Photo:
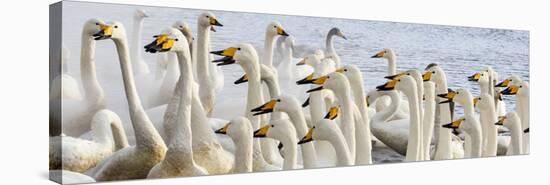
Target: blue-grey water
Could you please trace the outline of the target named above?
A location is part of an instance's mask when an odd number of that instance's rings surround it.
[[[422,71],[429,63],[437,63],[446,71],[449,88],[468,88],[475,95],[479,94],[479,84],[467,81],[467,77],[485,66],[492,66],[499,74],[501,79],[514,73],[529,82],[529,32],[525,31],[418,24],[357,20],[309,17],[218,11],[212,11],[224,26],[217,28],[217,32],[212,34],[212,46],[213,50],[226,48],[230,43],[249,42],[259,48],[263,48],[265,26],[273,20],[279,21],[290,34],[294,36],[298,45],[307,45],[318,48],[324,48],[325,33],[334,26],[340,28],[349,40],[335,39],[335,47],[343,63],[357,65],[362,70],[366,87],[369,90],[385,82],[384,76],[387,72],[387,62],[382,59],[373,59],[369,57],[384,48],[393,48],[397,54],[397,70],[417,69]],[[133,14],[136,9],[145,9],[152,16],[145,20],[142,38],[144,44],[153,41],[151,37],[178,20],[185,20],[190,26],[192,30],[196,30],[196,17],[204,10],[135,6],[73,2],[65,2],[63,11],[63,42],[71,51],[70,71],[79,80],[79,66],[80,36],[83,23],[90,18],[100,18],[104,20],[117,20],[124,24],[131,40]],[[100,82],[105,90],[109,108],[120,114],[127,114],[125,110],[125,101],[118,59],[112,42],[97,42],[97,69]],[[223,67],[225,78],[224,94],[219,98],[241,97],[246,94],[244,88],[235,86],[232,82],[243,74],[238,66]],[[156,60],[155,55],[142,53],[152,72],[154,71]],[[513,110],[515,98],[505,97],[508,110]]]

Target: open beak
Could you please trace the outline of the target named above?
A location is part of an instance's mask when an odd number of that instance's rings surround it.
[[[495,85],[495,87],[507,87],[509,85],[510,81],[509,79],[506,79],[501,82]]]
[[[225,126],[215,131],[215,133],[220,134],[227,134],[227,132],[228,128],[231,123],[227,123]]]
[[[389,81],[382,85],[376,87],[377,90],[380,91],[386,91],[395,89],[395,86],[397,82],[397,80],[389,80]]]
[[[313,128],[310,128],[306,135],[307,136],[305,136],[297,143],[300,144],[301,144],[313,141],[313,137],[312,136],[315,129],[315,127],[311,127]]]
[[[289,34],[281,27],[277,27],[277,34],[283,36],[289,36]]]
[[[223,25],[214,17],[210,17],[209,20],[211,26],[212,24],[212,27],[210,27],[210,30],[214,32],[216,32],[216,31],[214,27],[214,26],[218,26],[223,27]]]
[[[248,76],[249,75],[245,74],[243,76],[234,82],[234,84],[239,84],[243,83],[248,82]]]
[[[269,113],[273,112],[274,106],[276,105],[277,101],[278,100],[272,99],[266,103],[256,108],[251,110],[251,112],[256,112],[252,115],[254,116]]]
[[[310,98],[311,98],[309,95],[308,97],[304,103],[303,102],[302,107],[304,107],[304,108],[308,106],[310,103]]]
[[[235,60],[233,58],[237,50],[238,49],[234,47],[230,47],[228,48],[223,50],[215,51],[210,52],[210,53],[215,55],[224,56],[223,58],[211,61],[214,63],[219,63],[217,64],[218,66],[234,64],[235,62]]]
[[[311,73],[311,74],[304,78],[296,82],[298,86],[299,85],[306,84],[310,84],[312,83],[314,79],[313,78],[313,74],[315,73]]]
[[[384,57],[385,53],[384,51],[381,51],[377,53],[374,55],[370,57],[372,58],[380,58]]]
[[[337,118],[339,110],[339,107],[335,106],[334,106],[330,108],[328,112],[325,116],[324,119],[328,119],[333,120],[336,118]]]
[[[432,74],[433,73],[429,71],[425,71],[422,76],[424,82],[425,81],[429,81],[431,78]]]
[[[113,30],[113,27],[109,25],[105,24],[99,24],[100,31],[97,33],[92,35],[94,38],[94,40],[102,40],[111,38]]]
[[[468,77],[468,81],[471,81],[478,82],[480,78],[481,74],[478,72],[474,74],[473,75]]]
[[[516,85],[510,85],[512,86],[508,86],[507,88],[500,92],[501,94],[506,95],[513,95],[517,94],[519,87]]]
[[[504,123],[505,118],[506,120],[506,116],[500,116],[499,115],[498,120],[495,124],[496,125],[502,126]]]
[[[255,131],[254,130],[253,137],[266,137],[269,129],[272,125],[266,125],[264,126],[259,129]]]
[[[155,40],[149,44],[143,47],[147,50],[145,51],[150,53],[163,52],[169,51],[173,46],[175,41],[175,39],[170,38],[169,35],[163,34],[159,34],[161,35],[156,35],[154,36]]]
[[[446,100],[440,102],[439,104],[447,103],[452,102],[454,97],[456,96],[456,92],[451,90],[448,93],[444,94],[438,94],[437,96],[441,98],[445,98]]]

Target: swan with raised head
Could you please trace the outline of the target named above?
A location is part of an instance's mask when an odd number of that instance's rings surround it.
[[[223,50],[210,52],[224,57],[211,62],[215,63],[219,66],[237,64],[244,70],[248,78],[248,90],[246,102],[245,115],[251,122],[253,129],[259,129],[261,118],[255,116],[249,111],[263,103],[264,99],[261,83],[260,65],[258,60],[258,56],[255,49],[249,44],[245,43],[235,44]],[[261,147],[258,139],[255,139],[253,146],[253,160],[254,158],[253,167],[254,171],[276,170],[277,168],[267,163],[263,157]]]
[[[337,158],[337,166],[348,166],[353,164],[350,152],[344,137],[339,127],[331,120],[326,119],[322,119],[317,122],[316,126],[310,128],[306,135],[297,143],[301,145],[315,140],[320,141],[328,141],[332,146],[336,152]]]
[[[130,59],[132,62],[133,71],[135,76],[147,75],[150,73],[149,68],[145,61],[143,60],[141,46],[142,48],[142,36],[144,19],[150,16],[144,9],[139,9],[134,12],[133,21],[132,43],[130,45]]]
[[[50,100],[58,99],[69,100],[67,99],[74,100],[82,100],[82,93],[80,92],[79,85],[76,79],[75,79],[70,75],[68,67],[68,63],[70,62],[70,50],[63,45],[62,48],[60,61],[61,65],[61,74],[57,76],[52,80],[50,88]]]
[[[261,59],[261,63],[268,66],[269,67],[275,69],[273,65],[273,55],[275,43],[275,38],[278,36],[289,36],[289,35],[284,29],[280,23],[276,21],[273,21],[268,24],[266,28],[264,44],[264,52]]]
[[[285,154],[283,166],[283,170],[297,169],[297,141],[296,130],[292,123],[287,119],[282,119],[278,120],[275,120],[255,131],[254,132],[254,137],[257,138],[265,137],[272,138],[276,140],[280,141],[283,146],[282,152]]]
[[[186,38],[180,31],[174,28],[170,28],[163,31],[160,35],[155,35],[156,39],[153,43],[146,46],[146,51],[151,53],[162,52],[175,52],[178,58],[181,74],[178,81],[179,85],[176,95],[180,96],[177,109],[176,121],[175,122],[169,138],[168,147],[164,160],[163,160],[152,168],[148,175],[148,178],[157,178],[183,176],[199,176],[209,174],[206,170],[195,163],[193,156],[192,141],[191,119],[193,95],[193,88],[194,82],[192,68],[191,55],[188,46],[189,46]]]
[[[153,166],[163,160],[166,150],[166,146],[160,135],[155,129],[147,114],[142,106],[136,87],[130,61],[126,32],[123,25],[119,22],[112,22],[108,24],[99,24],[100,31],[94,35],[94,40],[100,40],[111,39],[115,44],[119,58],[123,81],[133,128],[136,145],[125,148],[114,153],[109,157],[104,159],[93,168],[86,173],[98,181],[137,179],[145,178]]]
[[[328,31],[325,42],[325,54],[326,56],[330,56],[334,62],[336,68],[340,68],[341,66],[341,62],[340,58],[335,49],[334,46],[333,40],[334,36],[337,36],[347,40],[347,38],[339,28],[335,27],[331,29]]]
[[[233,119],[223,127],[215,131],[216,133],[221,134],[226,134],[232,139],[235,144],[235,162],[233,166],[232,173],[243,173],[252,172],[253,158],[253,130],[250,122],[247,118],[239,116]]]
[[[500,93],[504,95],[516,95],[516,111],[521,121],[522,129],[525,130],[529,128],[529,82],[523,80],[521,83],[515,84],[510,85]],[[523,147],[522,151],[525,155],[529,153],[529,132],[523,134],[523,143],[522,147]]]
[[[113,152],[128,146],[125,132],[120,119],[116,113],[105,109],[97,112],[92,119],[91,128],[93,137],[92,140],[87,140],[66,136],[58,136],[51,138],[49,154],[50,164],[50,169],[62,169],[81,173],[93,167],[101,160],[106,157],[110,156]]]
[[[450,123],[442,125],[443,128],[456,129],[460,129],[465,131],[470,137],[466,138],[471,143],[471,151],[466,151],[464,152],[469,153],[469,157],[473,158],[477,158],[482,156],[481,135],[481,129],[475,117],[471,117],[471,115],[465,115],[465,116],[454,121]]]
[[[521,122],[516,112],[508,112],[505,116],[501,116],[496,123],[493,123],[496,125],[503,126],[507,128],[511,131],[511,139],[508,148],[510,151],[507,152],[507,155],[519,155],[524,154],[522,145],[523,133],[524,133],[521,127]]]
[[[480,120],[482,131],[482,140],[483,156],[486,157],[497,156],[497,142],[498,132],[497,128],[494,123],[497,121],[497,114],[493,96],[489,92],[490,88],[485,87],[491,84],[490,80],[490,76],[488,72],[484,71],[479,73],[474,74],[474,78],[479,82],[482,90],[480,92],[482,94],[473,101],[475,106],[476,102],[479,107],[480,115]]]
[[[430,154],[431,148],[431,144],[434,130],[435,112],[436,103],[435,99],[436,95],[435,94],[435,83],[429,81],[425,81],[427,82],[423,82],[424,94],[423,98],[424,100],[424,112],[422,121],[423,121],[423,133],[422,137],[423,137],[424,160],[430,160],[431,158]]]

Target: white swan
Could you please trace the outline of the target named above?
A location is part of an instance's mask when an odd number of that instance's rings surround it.
[[[422,146],[422,137],[421,132],[422,128],[421,117],[421,110],[419,110],[419,105],[417,87],[415,79],[411,76],[405,75],[389,81],[385,84],[377,87],[377,89],[382,91],[387,90],[391,90],[395,89],[400,91],[404,93],[407,97],[409,101],[410,119],[408,120],[403,120],[410,122],[407,149],[405,159],[407,161],[414,161],[423,160],[424,158],[421,151],[423,147]]]
[[[253,158],[253,130],[250,122],[247,118],[239,116],[233,119],[223,127],[215,131],[216,133],[221,134],[226,134],[232,139],[236,146],[235,153],[235,160],[232,171],[234,173],[245,173],[252,172]]]
[[[95,166],[97,162],[98,162],[104,158],[110,156],[113,152],[128,146],[125,132],[120,119],[116,113],[108,110],[99,110],[94,116],[91,123],[91,128],[93,137],[92,140],[87,140],[66,136],[57,136],[50,139],[49,161],[50,169],[62,169],[81,173]]]
[[[276,97],[263,105],[252,110],[257,113],[254,114],[261,114],[273,112],[285,112],[294,126],[295,130],[295,136],[300,138],[306,135],[308,130],[305,117],[298,101],[295,97],[286,95],[283,95]],[[317,167],[317,157],[315,151],[314,145],[311,143],[307,144],[303,144],[301,147],[301,151],[303,156],[302,159],[305,168],[313,168]],[[286,145],[282,144],[286,147]]]
[[[249,44],[242,43],[240,44],[234,44],[233,46],[220,51],[212,51],[213,54],[224,56],[222,59],[214,60],[213,62],[220,66],[226,65],[237,64],[244,70],[248,78],[248,89],[245,112],[245,116],[251,121],[253,129],[258,129],[260,126],[260,117],[256,117],[249,111],[263,103],[263,95],[261,83],[260,65],[258,61],[258,56],[255,49]],[[253,145],[254,171],[276,170],[277,168],[268,164],[263,157],[259,142],[256,138]]]
[[[106,107],[106,102],[104,92],[99,83],[96,72],[95,63],[95,42],[93,35],[100,31],[100,25],[104,25],[104,21],[97,19],[91,19],[85,22],[81,36],[80,69],[84,96],[84,100],[66,100],[62,101],[62,106],[57,103],[53,103],[54,106],[61,106],[57,110],[61,109],[64,114],[50,114],[54,126],[61,126],[63,133],[69,136],[77,137],[88,131],[89,131],[92,118],[96,112]]]
[[[336,51],[334,47],[333,41],[333,37],[336,36],[340,37],[346,40],[348,39],[346,37],[339,28],[338,28],[335,27],[328,31],[325,42],[325,54],[326,56],[330,56],[335,63],[335,67],[338,68],[342,67],[341,66],[341,61],[339,56]]]
[[[510,151],[507,152],[507,155],[519,155],[524,154],[522,145],[523,143],[522,141],[524,132],[521,127],[521,122],[519,117],[516,112],[508,112],[505,116],[501,116],[497,122],[493,124],[503,126],[507,128],[511,131],[511,139],[508,148]]]
[[[287,119],[281,119],[279,120],[273,121],[266,125],[255,131],[254,132],[254,137],[267,137],[275,139],[280,141],[284,147],[282,149],[285,155],[284,157],[283,170],[297,169],[297,141],[296,130],[292,123]]]
[[[143,23],[145,18],[149,17],[148,13],[144,9],[139,9],[135,11],[133,18],[133,23],[132,42],[130,45],[130,59],[132,62],[133,71],[135,76],[147,75],[150,73],[149,68],[145,61],[143,60],[141,46],[142,48],[142,37],[141,35],[143,31]]]
[[[279,37],[284,38],[282,52],[282,59],[280,63],[277,68],[281,90],[287,94],[291,94],[299,99],[305,99],[305,94],[304,92],[308,90],[308,87],[301,86],[297,86],[295,82],[308,75],[313,72],[313,68],[309,66],[305,65],[295,66],[300,60],[293,58],[293,50],[295,42],[293,36],[289,36],[285,37]]]
[[[269,67],[275,69],[273,65],[273,54],[274,50],[273,49],[275,42],[274,42],[276,37],[280,35],[281,36],[289,36],[289,34],[285,31],[280,23],[276,21],[274,21],[267,25],[266,30],[264,44],[264,52],[261,59],[261,63],[268,66]]]
[[[127,147],[114,153],[109,157],[98,163],[95,167],[86,173],[98,181],[121,180],[145,178],[152,167],[163,159],[166,151],[166,145],[158,133],[149,119],[142,106],[137,92],[133,74],[129,57],[129,51],[127,43],[126,32],[123,25],[118,22],[113,22],[108,24],[102,24],[96,25],[102,29],[99,33],[94,34],[95,40],[111,39],[115,44],[119,58],[126,95],[128,101],[128,105],[136,140],[136,146]],[[122,171],[125,173],[120,173]]]
[[[387,59],[388,64],[387,75],[388,76],[392,76],[397,74],[396,60],[396,56],[394,50],[390,48],[385,48],[374,55],[370,58],[382,58]],[[397,120],[401,118],[404,119],[409,112],[409,106],[408,106],[406,101],[401,101],[402,103],[403,104],[399,106],[399,113],[391,120]],[[376,105],[377,111],[379,111],[385,108],[391,103],[387,97],[383,97],[378,101],[376,101]]]
[[[169,138],[168,147],[164,160],[154,166],[148,174],[148,178],[157,178],[183,176],[199,176],[209,174],[206,170],[196,164],[193,158],[194,155],[192,147],[191,115],[192,111],[193,88],[194,84],[191,56],[187,39],[180,31],[174,28],[168,28],[159,35],[156,36],[156,40],[152,44],[146,46],[146,51],[154,53],[168,51],[175,52],[178,58],[181,74],[178,83],[181,83],[177,89],[176,95],[180,96],[177,111],[176,120],[171,131],[171,137]]]
[[[64,46],[62,46],[60,61],[61,65],[61,74],[57,76],[52,80],[50,88],[50,100],[60,99],[67,100],[82,100],[82,94],[81,94],[77,80],[72,77],[69,72],[68,65],[70,61],[70,50]]]
[[[306,135],[297,144],[303,144],[315,140],[319,140],[328,141],[332,146],[336,152],[337,158],[337,166],[346,166],[353,165],[352,159],[350,154],[349,149],[342,133],[338,126],[330,120],[326,119],[322,119],[316,122],[316,126],[310,128]]]
[[[497,121],[497,114],[496,110],[493,96],[487,91],[480,91],[481,95],[473,102],[477,102],[480,112],[480,119],[482,131],[482,135],[483,143],[482,141],[483,153],[483,157],[491,157],[497,155],[497,142],[498,132],[497,128],[494,123]],[[479,78],[477,78],[481,86],[488,86],[491,84],[489,76],[491,76],[485,71],[478,74]]]
[[[465,139],[465,157],[482,157],[482,136],[481,125],[475,113],[474,106],[474,99],[472,95],[469,90],[465,89],[459,89],[457,90],[442,94],[438,94],[439,97],[446,99],[447,100],[439,102],[439,104],[445,104],[451,102],[455,102],[462,106],[464,110],[464,117],[456,120],[449,124],[442,126],[448,128],[458,128],[462,121],[466,122],[465,126],[460,128],[466,132],[467,136]],[[494,104],[491,105],[494,106]]]
[[[431,158],[430,153],[433,134],[434,129],[435,113],[436,104],[435,97],[435,83],[429,81],[425,81],[427,82],[423,82],[424,94],[423,99],[424,97],[424,112],[422,122],[423,120],[423,134],[422,136],[423,138],[424,160],[430,160]]]
[[[504,95],[516,95],[516,111],[521,121],[522,129],[525,130],[529,128],[529,84],[527,81],[523,81],[518,84],[514,84],[509,86],[501,92]],[[529,132],[523,134],[523,142],[522,147],[523,147],[522,151],[525,155],[529,153]]]
[[[214,14],[210,12],[205,12],[198,16],[197,25],[197,53],[195,61],[197,71],[196,72],[198,77],[197,81],[199,84],[199,93],[201,102],[203,107],[208,115],[210,115],[214,107],[216,94],[223,88],[223,74],[221,70],[216,66],[210,63],[209,57],[210,45],[210,32],[215,30],[212,26],[223,26],[216,18]]]

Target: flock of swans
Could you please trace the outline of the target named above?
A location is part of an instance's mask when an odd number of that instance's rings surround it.
[[[178,21],[152,37],[151,43],[141,44],[143,19],[149,15],[139,9],[134,16],[133,42],[129,45],[124,25],[116,21],[108,22],[98,19],[90,19],[83,25],[80,61],[81,81],[74,80],[66,69],[64,56],[62,60],[63,73],[52,82],[51,101],[63,100],[62,115],[51,115],[50,122],[50,170],[67,174],[66,181],[86,182],[202,175],[373,164],[373,145],[384,145],[404,156],[404,161],[418,161],[497,156],[504,151],[506,155],[527,154],[529,149],[529,83],[514,75],[497,84],[498,75],[490,66],[464,79],[478,83],[481,90],[477,97],[467,89],[449,90],[444,69],[432,63],[423,70],[413,69],[398,72],[395,54],[392,49],[385,49],[371,56],[388,61],[387,82],[367,92],[364,86],[362,73],[357,66],[344,64],[333,45],[334,37],[346,38],[341,30],[334,28],[328,32],[325,49],[304,54],[302,58],[294,58],[295,40],[278,22],[272,22],[266,26],[264,52],[260,57],[256,48],[247,43],[228,44],[227,48],[213,51],[210,46],[210,34],[224,26],[211,11],[203,13],[197,18],[198,28],[196,38],[185,21]],[[122,118],[106,107],[106,99],[95,69],[95,42],[113,41],[118,55],[130,117]],[[227,65],[236,65],[242,68],[244,75],[235,81],[235,85],[247,84],[247,98],[228,100],[226,104],[216,105],[216,96],[223,87],[224,76],[220,69]],[[244,109],[244,114],[233,115],[231,121],[212,117],[215,106],[229,106],[226,115]],[[159,56],[155,71],[151,70],[141,57],[143,51]],[[506,113],[502,96],[515,96],[516,110]],[[454,117],[455,104],[461,105],[464,117]],[[508,129],[511,135],[498,134]],[[63,56],[68,55],[68,50],[63,49]]]

